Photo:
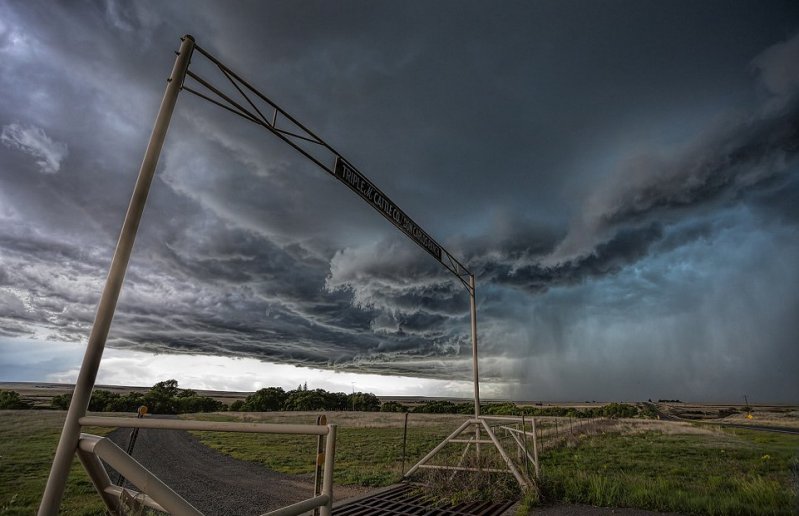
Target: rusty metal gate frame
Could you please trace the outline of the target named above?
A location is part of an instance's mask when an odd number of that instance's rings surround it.
[[[405,473],[404,478],[409,479],[420,469],[440,469],[454,472],[463,471],[482,473],[511,473],[522,489],[526,490],[532,487],[539,474],[539,462],[535,432],[535,421],[532,420],[533,432],[527,432],[525,422],[520,418],[504,416],[482,416],[475,418],[471,418],[466,421]],[[434,465],[428,463],[449,444],[463,444],[464,448],[457,465]],[[480,461],[481,452],[479,447],[482,445],[493,446],[501,457],[506,469],[483,467]],[[517,456],[522,458],[523,464],[517,464],[513,460],[496,434],[491,420],[505,422],[499,428],[505,432],[516,446]],[[461,466],[473,444],[477,460],[477,467],[467,467]],[[474,426],[476,436],[465,438],[459,437],[470,428]],[[528,436],[533,438],[533,455],[530,454],[526,444]],[[479,437],[481,428],[488,438],[483,440]],[[531,464],[534,468],[533,472],[527,470],[524,464]],[[519,422],[523,425],[521,429],[517,428]],[[507,423],[516,423],[512,427]]]
[[[431,238],[361,173],[329,145],[272,101],[195,43],[193,36],[187,35],[181,38],[181,43],[140,168],[106,280],[64,425],[38,512],[38,516],[55,516],[58,511],[73,458],[82,448],[81,429],[86,413],[129,260],[171,117],[181,90],[185,90],[263,127],[361,195],[377,211],[434,257],[459,280],[469,293],[470,304],[474,399],[474,418],[467,421],[463,426],[474,426],[474,443],[479,456],[482,428],[503,456],[507,456],[491,429],[480,416],[479,381],[478,369],[475,276],[450,253]],[[195,51],[211,61],[245,100],[237,102],[188,68]],[[309,144],[330,153],[336,159],[332,165],[327,165],[303,146]],[[353,186],[352,178],[356,178],[362,188],[365,183],[375,195],[371,200]],[[272,117],[266,118],[255,102],[265,103]],[[195,81],[204,91],[185,85],[187,77]],[[347,172],[350,182],[345,181],[343,171]],[[528,485],[519,479],[523,488]]]
[[[89,434],[80,434],[77,455],[111,514],[120,514],[122,496],[126,493],[144,506],[173,514],[203,516],[201,512],[169,487],[109,439]],[[314,492],[314,496],[291,505],[266,513],[261,516],[286,516],[303,514],[312,509],[321,508],[321,515],[327,516],[331,514],[333,498],[333,476],[336,434],[336,425],[323,423],[316,425],[289,424],[246,423],[182,420],[150,419],[115,417],[87,416],[79,419],[82,426],[200,431],[308,435],[325,436],[324,452],[317,454],[317,462],[323,465],[321,492]],[[101,459],[108,464],[139,489],[139,493],[112,484]]]

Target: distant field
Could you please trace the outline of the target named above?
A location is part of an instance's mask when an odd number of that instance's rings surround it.
[[[335,478],[335,483],[378,487],[389,485],[400,480],[402,475],[402,434],[404,414],[371,412],[328,412],[328,422],[338,426]],[[315,438],[306,436],[292,436],[206,432],[193,432],[205,444],[236,458],[259,462],[276,471],[292,474],[308,474],[314,471]],[[466,419],[463,415],[412,414],[409,419],[405,469],[411,466],[441,441]],[[181,417],[189,418],[254,422],[314,424],[318,413],[313,412],[292,412],[252,413],[187,414]]]
[[[543,475],[539,496],[527,496],[525,506],[561,501],[606,506],[631,507],[696,514],[799,514],[799,436],[735,429],[703,424],[709,421],[743,423],[799,428],[799,412],[796,407],[755,406],[751,421],[738,406],[676,403],[658,405],[662,413],[685,419],[696,419],[702,422],[655,420],[601,420],[593,422],[575,419],[549,417],[536,419],[545,434],[546,449],[542,454]],[[0,515],[34,514],[42,493],[65,413],[60,411],[30,410],[26,411],[0,411]],[[335,483],[368,486],[383,486],[397,481],[402,475],[402,428],[405,415],[400,413],[328,412],[329,421],[338,425]],[[314,437],[196,432],[203,443],[233,457],[258,462],[283,473],[308,474],[313,471]],[[409,414],[405,471],[463,421],[463,415]],[[72,470],[62,509],[63,514],[102,515],[102,503],[76,460]],[[291,422],[314,423],[318,412],[225,412],[181,416],[189,418],[287,423]],[[29,387],[29,391],[14,389],[26,396],[44,391],[52,396],[66,387]],[[88,429],[101,434],[109,429]]]
[[[538,418],[539,425],[547,431],[547,449],[542,455],[541,497],[526,497],[526,507],[552,502],[585,503],[598,506],[627,507],[696,514],[794,514],[798,512],[797,486],[799,482],[799,436],[731,429],[677,421],[639,420],[603,420],[588,426],[590,431],[571,434],[569,418]],[[400,479],[401,462],[402,414],[332,413],[329,419],[340,426],[336,463],[336,482],[376,486],[387,485]],[[196,433],[204,443],[232,456],[260,462],[276,470],[289,473],[311,473],[308,445],[301,445],[301,439],[266,439],[261,435]],[[464,416],[411,414],[409,419],[407,468],[463,421]],[[218,414],[212,418],[267,422],[313,422],[316,413],[238,413]],[[208,415],[196,415],[204,420]]]
[[[786,405],[751,405],[751,411],[747,411],[744,405],[711,404],[689,403],[662,403],[657,405],[662,412],[680,419],[696,421],[709,421],[756,426],[768,426],[781,427],[799,430],[799,407]],[[746,417],[751,414],[751,419]]]
[[[669,421],[619,421],[602,434],[578,438],[546,454],[541,488],[544,501],[561,501],[613,507],[629,507],[690,514],[799,514],[799,436]]]
[[[63,394],[72,394],[75,385],[38,382],[0,382],[0,390],[12,390],[18,392],[24,400],[33,402],[35,407],[45,408],[50,406],[50,400],[55,396]],[[221,391],[195,391],[200,395],[214,398],[228,405],[237,400],[242,400],[251,393],[247,392]],[[130,386],[118,386],[96,385],[95,390],[105,390],[122,395],[132,392],[146,393],[152,387]]]
[[[624,506],[700,514],[796,514],[796,484],[799,480],[799,436],[716,428],[681,422],[646,420],[607,420],[590,433],[571,436],[568,418],[543,418],[538,421],[546,429],[555,448],[548,446],[542,457],[541,499],[527,498],[527,505],[558,501],[587,503],[602,506]],[[43,490],[64,415],[63,411],[0,411],[0,515],[33,514]],[[329,414],[330,421],[340,426],[336,460],[336,483],[372,486],[387,485],[401,476],[402,414],[342,412]],[[262,463],[279,472],[302,474],[313,471],[313,438],[221,433],[197,433],[206,444],[232,456]],[[456,427],[465,416],[413,414],[409,417],[406,469]],[[102,505],[78,462],[74,463],[62,509],[65,514],[102,515]],[[222,413],[197,415],[201,418],[283,422],[314,422],[317,413]],[[559,420],[560,440],[551,438]],[[94,433],[102,433],[102,429],[88,429]]]

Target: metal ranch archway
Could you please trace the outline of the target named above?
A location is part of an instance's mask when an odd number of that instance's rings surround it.
[[[71,463],[77,452],[101,494],[104,470],[97,469],[98,462],[85,454],[98,448],[97,443],[81,436],[81,426],[103,424],[98,418],[87,418],[86,413],[128,263],[157,164],[179,93],[184,90],[227,110],[269,131],[348,187],[453,274],[469,293],[470,303],[474,396],[474,416],[410,470],[409,474],[421,467],[448,442],[473,442],[478,456],[481,443],[495,445],[511,472],[524,488],[529,484],[507,455],[490,427],[480,415],[475,286],[475,275],[426,232],[371,181],[332,147],[203,48],[197,45],[193,37],[188,35],[183,37],[158,113],[125,217],[91,332],[68,412],[39,509],[39,515],[57,515]],[[193,55],[205,59],[219,71],[236,93],[235,98],[193,71],[190,66]],[[307,510],[315,506],[329,512],[332,501],[332,486],[328,486],[323,494],[296,509]],[[335,434],[335,424],[329,432],[309,425],[291,425],[295,427],[308,426],[312,428],[291,428],[292,433],[307,433],[321,435]],[[462,441],[455,438],[470,426],[475,426],[474,438]],[[102,496],[107,504],[113,503],[112,497],[120,495],[109,487]],[[174,512],[183,513],[186,509],[178,502]],[[126,460],[114,451],[114,455],[121,465]],[[155,421],[150,421],[147,427],[153,428],[161,426]],[[481,428],[490,439],[481,440]],[[271,426],[266,431],[275,431]]]

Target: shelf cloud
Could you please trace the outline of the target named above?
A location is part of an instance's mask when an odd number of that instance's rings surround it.
[[[721,11],[710,5],[613,5],[519,4],[493,10],[481,2],[414,4],[244,3],[234,9],[214,2],[108,2],[80,4],[7,3],[0,5],[0,230],[0,343],[35,342],[46,347],[86,341],[113,249],[181,33],[185,32],[325,139],[476,275],[481,378],[504,396],[525,399],[736,399],[744,392],[775,401],[796,401],[797,341],[799,225],[799,9],[794,2],[771,1],[768,9],[737,1]],[[338,371],[452,380],[472,378],[468,294],[460,282],[347,188],[259,128],[184,91],[174,113],[109,338],[112,348],[157,354],[214,355]],[[191,65],[200,75],[213,71],[196,55]],[[712,35],[705,26],[708,15],[716,21]]]

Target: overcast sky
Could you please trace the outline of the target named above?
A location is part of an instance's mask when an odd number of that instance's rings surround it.
[[[676,398],[694,400],[799,402],[799,3],[774,1],[294,2],[19,2],[0,4],[0,381],[74,381],[125,210],[180,38],[185,33],[319,134],[476,274],[481,378],[486,396],[555,400]],[[98,382],[142,385],[175,376],[184,387],[249,390],[272,385],[368,390],[382,394],[470,395],[471,361],[467,291],[440,264],[335,179],[261,128],[183,91],[178,101],[115,317]],[[196,54],[191,69],[211,73]]]

